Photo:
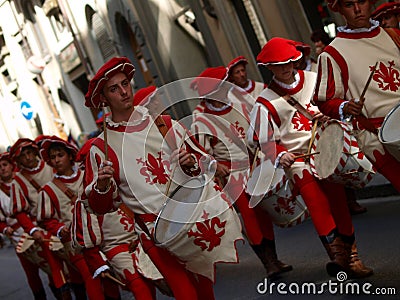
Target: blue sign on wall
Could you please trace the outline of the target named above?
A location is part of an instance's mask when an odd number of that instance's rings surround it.
[[[25,101],[22,101],[20,106],[21,112],[25,119],[30,120],[33,118],[34,112],[33,108],[32,108],[31,104]]]

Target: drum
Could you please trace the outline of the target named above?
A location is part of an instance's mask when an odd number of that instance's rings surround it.
[[[379,141],[383,144],[389,153],[399,161],[400,161],[400,136],[398,132],[398,128],[400,123],[400,103],[387,114],[381,127],[378,134]]]
[[[286,177],[283,169],[274,167],[271,160],[264,160],[260,165],[255,168],[248,182],[246,192],[251,195],[250,206],[254,207],[257,205],[269,214],[273,223],[280,227],[291,227],[305,221],[310,215],[304,201],[300,195],[293,195],[290,182]]]
[[[157,245],[167,249],[185,263],[187,270],[200,274],[214,280],[214,264],[218,262],[237,262],[237,256],[235,242],[242,239],[240,221],[236,213],[230,205],[227,196],[215,189],[215,183],[205,175],[190,179],[175,190],[168,199],[159,214],[155,224],[154,238]]]
[[[329,120],[318,128],[312,148],[313,152],[320,152],[310,157],[310,164],[312,172],[316,177],[345,185],[354,188],[363,188],[373,177],[375,171],[372,165],[365,155],[361,151],[358,146],[356,139],[351,133],[351,126],[336,120]]]

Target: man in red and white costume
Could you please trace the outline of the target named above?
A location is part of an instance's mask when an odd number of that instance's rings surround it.
[[[152,118],[145,107],[133,105],[133,91],[130,83],[135,70],[133,65],[126,57],[115,57],[103,65],[90,82],[85,105],[91,107],[109,106],[112,112],[111,117],[107,118],[107,146],[109,158],[106,160],[104,143],[96,143],[91,149],[87,161],[85,193],[90,207],[99,215],[115,210],[122,201],[136,216],[135,228],[144,249],[165,279],[170,287],[176,299],[214,299],[212,282],[214,278],[214,266],[217,261],[237,262],[236,240],[241,239],[239,219],[228,206],[224,211],[228,213],[223,221],[225,230],[216,232],[216,228],[210,228],[209,236],[204,236],[212,247],[202,255],[191,257],[183,265],[168,251],[155,245],[153,238],[154,228],[157,215],[161,210],[169,192],[169,187],[173,189],[192,176],[200,172],[199,161],[200,157],[205,154],[191,137],[183,141],[187,133],[181,125],[168,117]],[[200,247],[197,239],[190,238],[189,232],[184,237],[192,247]],[[222,195],[215,188],[211,188],[218,197],[212,201],[219,205],[224,203]],[[203,215],[205,222],[209,222],[206,210]],[[207,184],[204,189],[208,194],[212,192]],[[222,216],[213,217],[220,223]],[[184,255],[187,249],[180,249]],[[177,161],[180,167],[174,168]],[[220,243],[217,248],[214,242]],[[214,241],[208,240],[211,236]],[[173,180],[169,179],[173,174]]]
[[[251,79],[248,79],[247,73],[247,69],[248,60],[243,56],[238,56],[231,61],[227,66],[228,72],[228,81],[229,81],[238,86],[251,95],[256,100],[259,95],[267,86],[265,83],[255,81]]]
[[[241,89],[227,82],[228,74],[226,67],[221,66],[205,69],[197,78],[197,90],[200,97],[204,100],[205,106],[204,112],[196,114],[191,128],[197,139],[207,152],[215,158],[217,162],[216,174],[214,178],[224,190],[241,214],[249,243],[256,254],[262,262],[267,272],[267,278],[273,278],[283,272],[290,271],[292,267],[278,260],[275,245],[273,226],[268,214],[258,208],[253,209],[249,207],[249,199],[245,191],[245,186],[248,180],[249,168],[251,164],[252,151],[248,148],[246,133],[249,127],[249,114],[255,99],[247,94],[241,93]]]
[[[104,253],[113,270],[132,293],[136,300],[155,299],[155,287],[152,281],[159,283],[162,281],[162,276],[143,251],[143,249],[139,243],[139,239],[134,230],[134,219],[121,209],[124,205],[120,206],[116,211],[99,216],[88,212],[85,207],[88,199],[79,199],[75,203],[72,231],[73,240],[76,248],[81,248],[83,254],[87,262],[91,272],[95,278],[102,278],[105,293],[111,293],[109,288],[110,282],[106,274],[110,272],[110,268],[100,252]],[[91,146],[95,139],[92,139],[79,150],[79,162],[84,162]]]
[[[317,180],[313,175],[308,162],[303,159],[295,159],[296,155],[307,153],[311,135],[312,121],[287,102],[287,98],[295,99],[301,105],[316,119],[323,117],[316,107],[311,105],[310,100],[314,89],[316,73],[293,69],[294,64],[303,54],[296,49],[294,41],[281,38],[272,38],[263,48],[257,57],[257,62],[261,65],[266,66],[273,72],[274,76],[268,88],[261,93],[251,113],[251,126],[248,133],[249,142],[256,144],[265,155],[275,163],[275,167],[283,167],[287,176],[303,198],[308,208],[315,228],[331,259],[327,266],[328,275],[335,276],[340,271],[344,271],[353,277],[364,277],[372,274],[372,270],[363,266],[356,253],[354,231],[350,214],[346,202],[346,198],[343,186],[329,182]]]
[[[10,202],[10,197],[11,183],[13,179],[15,165],[11,160],[8,152],[0,153],[0,232],[4,233],[9,238],[11,242],[16,248],[16,254],[26,275],[29,286],[32,291],[35,300],[46,299],[46,294],[39,272],[40,269],[48,273],[50,282],[52,281],[49,267],[46,263],[44,258],[39,256],[41,249],[39,245],[33,245],[21,253],[18,247],[18,244],[23,242],[26,237],[22,238],[24,231],[15,218],[8,217],[10,214],[11,203]]]
[[[393,28],[400,29],[399,27],[400,7],[400,3],[392,2],[389,2],[381,4],[378,8],[377,6],[376,10],[370,15],[373,20],[377,20],[382,28]]]
[[[53,169],[38,157],[38,147],[32,140],[25,138],[21,138],[10,148],[10,156],[16,163],[19,170],[15,175],[11,185],[11,217],[15,217],[23,229],[27,234],[31,235],[34,240],[41,245],[46,259],[50,266],[54,285],[58,292],[66,297],[70,297],[69,290],[63,268],[62,261],[50,249],[48,240],[52,239],[50,234],[38,226],[36,221],[38,200],[38,194],[42,186],[48,182],[53,178]]]
[[[343,120],[353,117],[354,134],[357,139],[360,148],[378,171],[389,180],[396,189],[400,192],[400,177],[398,173],[400,164],[383,146],[380,142],[376,133],[382,125],[384,118],[400,101],[400,81],[397,75],[400,71],[399,54],[399,48],[389,34],[379,26],[378,22],[370,19],[373,0],[358,1],[354,0],[328,0],[328,7],[332,10],[341,14],[346,19],[347,25],[338,28],[338,34],[332,43],[324,49],[318,60],[318,71],[316,87],[313,100],[324,114],[336,119]],[[378,61],[377,67],[363,99],[360,98],[372,69]]]
[[[74,203],[82,191],[82,181],[84,176],[83,172],[75,166],[75,159],[78,149],[74,146],[66,141],[55,136],[52,136],[44,139],[41,143],[40,155],[44,161],[56,171],[53,179],[43,186],[39,194],[37,220],[48,232],[55,236],[59,237],[63,244],[67,254],[67,263],[69,274],[69,283],[77,299],[86,299],[86,293],[90,299],[104,299],[99,279],[93,279],[90,273],[82,254],[75,253],[71,244],[71,233],[70,229],[72,220],[72,214]]]

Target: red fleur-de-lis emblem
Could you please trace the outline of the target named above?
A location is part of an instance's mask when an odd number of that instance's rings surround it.
[[[310,131],[312,127],[312,125],[311,121],[306,118],[303,114],[301,114],[297,111],[296,111],[292,119],[292,123],[295,129],[299,131]]]
[[[216,183],[213,186],[214,190],[221,193],[220,194],[220,195],[225,202],[230,206],[228,207],[231,207],[233,203],[232,203],[228,197],[223,191],[221,187]]]
[[[134,224],[133,220],[126,215],[123,211],[119,209],[117,214],[121,216],[120,221],[120,223],[124,226],[124,230],[128,232],[132,232],[134,229]]]
[[[140,170],[141,175],[142,175],[146,178],[146,182],[152,185],[156,183],[161,184],[165,184],[169,181],[169,176],[166,172],[166,170],[171,171],[169,161],[162,159],[163,153],[164,152],[160,151],[157,158],[150,153],[148,154],[147,161],[143,161],[143,158],[136,159],[137,163],[143,166]]]
[[[383,91],[388,90],[396,92],[399,89],[400,85],[400,76],[399,71],[393,68],[395,65],[394,61],[390,61],[388,62],[389,66],[386,66],[384,63],[380,62],[378,68],[373,76],[374,81],[378,82],[378,87],[383,90]],[[375,66],[370,67],[371,72]]]
[[[295,208],[294,207],[295,198],[293,197],[288,198],[280,197],[279,197],[276,203],[273,204],[274,208],[276,212],[282,215],[293,215],[294,213]]]
[[[187,234],[189,238],[194,237],[195,238],[193,242],[196,245],[200,247],[202,251],[206,250],[210,252],[216,247],[220,245],[221,241],[221,237],[225,234],[225,229],[226,221],[222,222],[218,217],[213,217],[212,220],[208,219],[203,222],[196,222],[196,227],[197,231],[190,230]],[[208,213],[203,210],[203,217],[208,217]]]

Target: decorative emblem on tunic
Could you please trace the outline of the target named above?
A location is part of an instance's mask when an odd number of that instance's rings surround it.
[[[160,151],[157,158],[150,153],[149,153],[146,162],[141,158],[137,159],[137,163],[143,166],[140,170],[140,174],[146,178],[146,183],[149,183],[151,185],[158,183],[159,184],[165,184],[169,181],[169,176],[165,171],[171,172],[170,165],[169,161],[162,158],[164,152]]]
[[[297,111],[296,111],[292,119],[292,123],[294,127],[297,131],[310,131],[312,127],[312,125],[311,121],[306,118],[303,114],[301,114]]]
[[[243,139],[245,138],[245,131],[243,127],[241,126],[240,125],[239,121],[234,122],[236,123],[230,125],[231,132],[239,137]]]
[[[120,223],[124,226],[124,230],[128,232],[132,232],[134,229],[134,224],[133,220],[126,215],[123,211],[119,209],[117,214],[121,216],[120,221]]]
[[[276,202],[273,205],[276,212],[282,215],[293,215],[295,210],[295,197],[286,198],[284,197],[279,197]]]
[[[225,229],[226,221],[222,222],[218,217],[213,217],[212,219],[208,219],[209,214],[204,210],[202,218],[206,220],[203,222],[196,222],[195,227],[196,225],[196,231],[192,230],[188,231],[188,237],[195,237],[193,243],[198,246],[202,249],[202,251],[206,250],[210,252],[216,247],[220,245],[221,241],[221,237],[225,234]]]
[[[394,61],[390,61],[388,62],[389,66],[388,67],[382,62],[379,63],[379,66],[375,72],[374,76],[373,74],[373,79],[378,83],[378,87],[384,91],[389,90],[395,92],[399,89],[400,85],[400,76],[399,71],[393,68],[395,65]],[[371,71],[373,70],[374,66],[369,67]]]

